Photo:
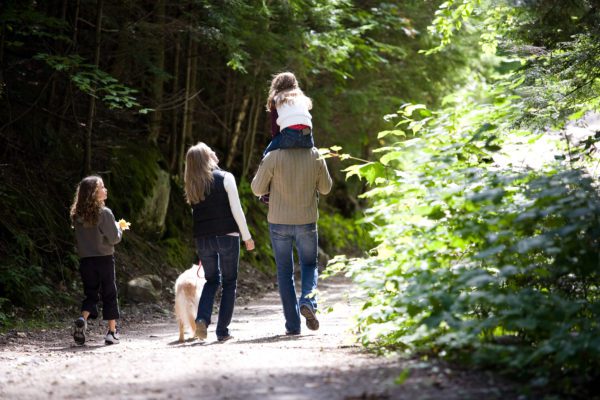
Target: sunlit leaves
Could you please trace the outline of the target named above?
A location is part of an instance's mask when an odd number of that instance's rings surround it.
[[[375,183],[379,178],[384,179],[386,178],[386,172],[385,167],[380,163],[374,162],[370,162],[365,164],[351,166],[343,170],[346,174],[347,179],[354,176],[362,177],[366,179],[369,184]]]
[[[425,52],[428,55],[441,50],[450,43],[455,33],[461,29],[464,22],[468,20],[476,6],[480,3],[480,0],[448,0],[439,6],[439,8],[436,12],[436,17],[433,21],[429,29],[430,33],[439,40],[439,45]]]
[[[405,105],[394,115],[406,126],[425,120],[412,140],[388,131],[380,139],[401,141],[374,150],[380,161],[363,162],[346,168],[347,175],[363,177],[374,187],[364,195],[373,202],[365,218],[380,221],[372,233],[380,244],[368,259],[347,260],[344,267],[361,285],[368,298],[359,317],[360,338],[364,344],[375,348],[445,350],[449,355],[468,347],[471,361],[507,366],[521,372],[549,376],[569,364],[569,371],[588,371],[595,363],[580,363],[579,354],[590,349],[586,333],[600,334],[589,322],[600,317],[597,265],[600,203],[596,187],[584,171],[564,169],[564,165],[544,166],[539,172],[497,165],[489,156],[500,150],[505,142],[517,142],[533,151],[538,135],[510,127],[521,98],[511,94],[508,85],[473,87],[448,99],[449,108],[424,116],[422,106]],[[562,341],[569,330],[572,334],[569,351],[563,351]],[[581,304],[588,304],[590,308],[583,314]],[[502,340],[511,340],[511,346],[500,344]],[[592,351],[600,354],[600,343]],[[563,328],[566,320],[571,328]]]
[[[93,96],[99,97],[108,107],[113,109],[141,107],[135,96],[138,91],[118,82],[118,80],[109,74],[91,64],[86,63],[84,59],[78,55],[63,56],[44,53],[40,53],[34,58],[44,61],[53,69],[60,72],[66,73],[77,88],[83,92]]]

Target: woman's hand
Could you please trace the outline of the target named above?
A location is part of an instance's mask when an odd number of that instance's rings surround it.
[[[244,241],[244,242],[246,249],[246,250],[250,251],[254,250],[255,246],[254,242],[252,238],[249,239]]]
[[[121,219],[117,222],[122,231],[123,230],[129,230],[130,228],[131,223],[126,221],[127,220]]]

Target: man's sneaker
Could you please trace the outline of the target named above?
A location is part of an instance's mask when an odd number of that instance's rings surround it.
[[[114,331],[114,332],[109,330],[106,335],[105,338],[105,344],[107,345],[118,344],[120,341],[119,335],[118,331]]]
[[[73,328],[73,336],[74,340],[77,344],[82,345],[84,344],[86,339],[85,335],[87,328],[87,323],[86,321],[82,316],[74,321]]]
[[[204,320],[200,320],[196,322],[196,324],[195,337],[199,339],[200,340],[205,340],[207,337],[207,325],[205,321]]]
[[[217,340],[220,342],[225,342],[231,339],[233,339],[233,336],[229,335],[225,335],[227,336],[221,336],[217,337]]]
[[[300,312],[306,319],[306,324],[309,330],[318,330],[319,328],[319,322],[312,307],[308,305],[304,304],[303,303],[300,307]]]
[[[300,335],[302,333],[299,331],[290,331],[286,330],[285,335],[292,336]]]

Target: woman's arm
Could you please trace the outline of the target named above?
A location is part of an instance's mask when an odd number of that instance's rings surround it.
[[[241,236],[243,241],[248,241],[251,237],[241,205],[237,188],[235,181],[235,179],[231,173],[226,173],[224,179],[224,187],[227,192],[232,214],[240,230]]]

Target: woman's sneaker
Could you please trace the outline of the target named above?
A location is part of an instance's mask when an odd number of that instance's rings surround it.
[[[202,319],[198,321],[196,321],[196,333],[193,335],[200,340],[205,340],[208,335],[207,328],[208,330],[208,325],[206,325],[206,322]]]
[[[78,345],[82,345],[84,344],[86,339],[85,335],[87,328],[87,324],[86,320],[82,317],[76,319],[73,324],[73,336],[74,340]]]
[[[106,335],[105,338],[105,344],[107,345],[118,344],[119,342],[119,335],[118,331],[114,331],[114,332],[109,330]]]
[[[202,320],[196,321],[196,324],[195,337],[200,340],[205,340],[207,337],[207,325],[205,321],[201,319]]]

